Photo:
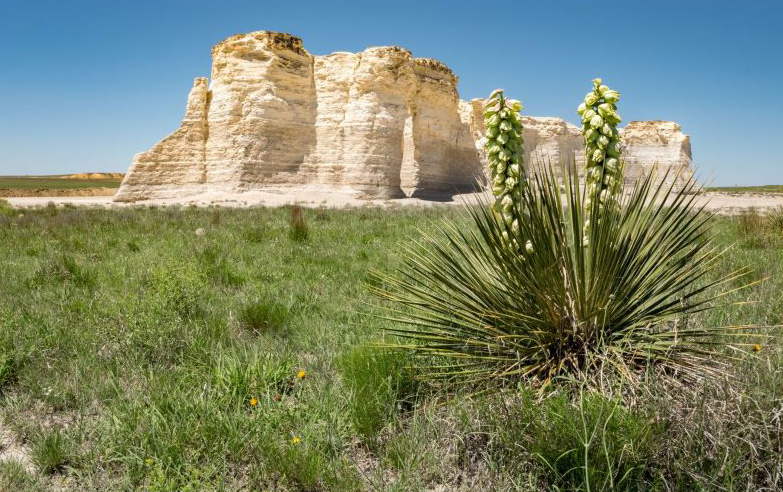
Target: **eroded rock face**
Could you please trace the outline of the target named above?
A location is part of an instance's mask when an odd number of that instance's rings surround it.
[[[339,52],[324,56],[313,56],[304,49],[301,39],[287,34],[260,31],[228,38],[213,48],[211,82],[197,77],[188,97],[186,113],[180,128],[147,151],[136,155],[114,200],[123,201],[178,197],[207,192],[239,192],[259,189],[307,186],[351,193],[358,196],[388,198],[471,191],[485,184],[483,140],[483,100],[460,101],[455,74],[437,59],[414,58],[409,50],[397,47],[373,47],[359,53]],[[690,166],[689,138],[681,133],[678,125],[668,122],[633,122],[627,126],[627,162],[640,173],[654,162],[667,166]],[[543,163],[562,164],[574,159],[579,163],[583,146],[577,127],[560,118],[524,118],[527,167]]]
[[[208,135],[208,116],[209,96],[207,78],[196,78],[188,96],[186,113],[180,128],[147,151],[136,155],[115,197],[116,201],[161,197],[182,196],[199,192],[206,180],[205,152]]]
[[[669,121],[630,121],[627,126],[620,130],[625,166],[626,181],[635,180],[645,174],[654,170],[658,179],[675,184],[675,188],[681,186],[693,175],[690,138],[681,132],[680,124]]]
[[[549,117],[522,117],[523,135],[525,143],[525,160],[528,169],[532,168],[552,165],[558,167],[569,166],[573,163],[577,163],[577,168],[581,169],[584,159],[584,142],[578,127],[559,118]]]
[[[205,183],[211,189],[223,191],[245,191],[263,183],[275,184],[305,182],[301,172],[315,144],[316,97],[313,81],[313,58],[302,46],[301,40],[286,34],[261,32],[230,37],[217,45],[212,50],[212,68],[208,117],[208,134],[205,143]]]

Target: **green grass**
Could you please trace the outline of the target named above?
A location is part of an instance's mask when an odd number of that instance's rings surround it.
[[[64,179],[57,175],[51,176],[0,176],[0,189],[19,189],[23,190],[40,189],[69,189],[92,188],[119,188],[122,179]]]
[[[705,189],[705,191],[712,192],[739,193],[783,193],[783,185],[765,185],[761,186],[747,186],[743,187],[739,186],[729,187],[709,187]]]
[[[0,462],[0,482],[3,491],[29,490],[33,491],[38,490],[42,490],[43,486],[39,482],[36,477],[31,474],[18,462],[11,460],[4,460]]]
[[[69,457],[68,442],[59,429],[52,431],[43,433],[34,440],[35,444],[32,450],[32,459],[36,466],[45,474],[52,474],[63,471],[65,466],[69,463]]]
[[[653,390],[654,399],[625,407],[612,398],[586,394],[539,401],[524,388],[486,397],[440,393],[416,379],[404,356],[367,347],[384,339],[385,321],[362,314],[380,313],[366,286],[371,268],[394,269],[399,248],[432,222],[449,217],[468,227],[456,208],[407,209],[304,210],[307,238],[292,234],[290,209],[246,209],[146,208],[111,210],[70,208],[16,209],[1,205],[0,214],[0,400],[8,428],[29,450],[37,471],[29,474],[14,464],[1,464],[0,473],[15,490],[77,489],[82,490],[521,490],[770,490],[783,488],[779,416],[783,408],[783,364],[779,337],[756,353],[738,355],[733,381],[668,394]],[[717,223],[719,246],[733,245],[716,275],[749,263],[759,284],[731,295],[733,304],[696,317],[690,323],[779,325],[783,311],[783,241],[764,218],[720,218]]]

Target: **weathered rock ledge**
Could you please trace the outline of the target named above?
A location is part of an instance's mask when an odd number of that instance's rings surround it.
[[[484,184],[482,99],[459,100],[457,78],[443,62],[428,58],[414,58],[409,50],[398,47],[371,47],[360,53],[338,52],[318,57],[307,53],[300,38],[288,34],[260,31],[230,37],[213,47],[211,81],[197,77],[188,96],[186,113],[180,128],[147,151],[136,155],[114,200],[131,201],[180,197],[212,191],[233,192],[304,186],[334,190],[368,198],[416,197],[473,190]],[[628,179],[633,179],[656,163],[663,168],[681,168],[690,173],[691,155],[689,139],[674,122],[631,122],[623,131]],[[549,162],[556,165],[580,159],[583,145],[577,127],[561,119],[525,117],[526,166]]]

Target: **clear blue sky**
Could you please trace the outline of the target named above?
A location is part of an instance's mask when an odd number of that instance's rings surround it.
[[[365,47],[396,44],[411,49],[416,56],[433,57],[446,62],[460,78],[459,88],[462,98],[483,97],[499,86],[524,102],[525,114],[562,117],[577,123],[574,110],[597,75],[624,94],[619,108],[624,120],[664,119],[677,121],[692,138],[694,162],[703,177],[719,185],[783,184],[783,1],[658,0],[654,1],[378,1],[345,1],[59,0],[0,0],[0,174],[48,174],[90,171],[126,171],[133,154],[145,150],[179,126],[193,77],[210,75],[210,47],[229,35],[263,29],[287,32],[303,37],[306,48],[313,54],[361,50]]]

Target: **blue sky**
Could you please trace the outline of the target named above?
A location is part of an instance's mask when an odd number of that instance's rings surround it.
[[[619,109],[625,121],[653,119],[676,120],[692,138],[694,163],[703,178],[717,185],[783,184],[783,1],[658,0],[616,1],[372,1],[99,0],[0,0],[0,174],[48,174],[91,171],[126,171],[133,155],[150,147],[178,126],[193,77],[209,75],[211,46],[232,34],[264,29],[288,32],[302,37],[306,48],[313,54],[361,50],[368,46],[400,44],[418,56],[433,57],[446,62],[460,78],[459,87],[462,98],[484,97],[497,86],[523,101],[525,114],[563,117],[576,123],[575,109],[596,75],[623,94]]]

